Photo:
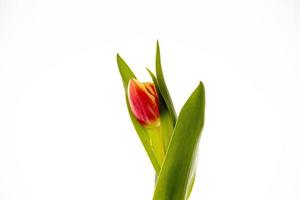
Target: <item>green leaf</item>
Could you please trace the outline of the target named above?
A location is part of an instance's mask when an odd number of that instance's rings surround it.
[[[160,120],[160,131],[162,135],[164,148],[165,153],[167,151],[171,137],[173,133],[174,125],[173,127],[172,117],[169,112],[165,102],[162,96],[158,86],[157,80],[154,74],[147,68],[147,70],[151,77],[158,93],[159,101]]]
[[[163,73],[162,69],[160,53],[160,49],[158,41],[157,40],[156,58],[156,74],[158,86],[162,96],[170,114],[172,117],[173,125],[175,125],[177,118],[175,109],[169,93],[167,86],[165,82]]]
[[[126,93],[127,93],[127,90],[128,84],[130,80],[130,79],[135,78],[136,78],[134,74],[127,64],[121,57],[118,53],[117,56],[117,62],[119,70],[123,83],[124,88]]]
[[[194,170],[194,172],[192,176],[191,177],[193,178],[189,179],[189,180],[187,188],[187,200],[189,198],[193,188],[195,180],[196,174],[196,170]],[[196,167],[196,163],[194,166]]]
[[[117,54],[117,60],[118,66],[123,83],[124,88],[126,96],[126,100],[128,111],[134,127],[149,157],[156,172],[156,174],[159,174],[161,167],[158,160],[157,159],[152,147],[150,143],[150,140],[148,130],[139,123],[136,119],[131,111],[128,100],[127,91],[128,84],[130,79],[135,77],[134,73],[131,70],[124,60]]]
[[[166,156],[165,160],[158,178],[153,199],[154,200],[185,200],[187,199],[193,183],[193,179],[196,168],[197,154],[197,150],[204,123],[205,95],[204,85],[200,82],[199,86],[196,88],[183,107],[179,115],[174,131]]]

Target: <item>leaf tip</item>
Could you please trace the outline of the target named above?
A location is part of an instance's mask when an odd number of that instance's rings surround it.
[[[117,53],[116,56],[118,62],[121,60],[123,60],[120,55],[121,54]]]
[[[158,55],[160,52],[160,47],[158,39],[156,42],[156,51]]]
[[[198,86],[195,91],[200,97],[204,102],[205,100],[205,89],[204,85],[202,81],[200,81]]]
[[[148,73],[153,74],[151,70],[147,67],[146,68],[146,69]]]
[[[201,81],[199,81],[198,89],[199,88],[204,89],[204,83]]]

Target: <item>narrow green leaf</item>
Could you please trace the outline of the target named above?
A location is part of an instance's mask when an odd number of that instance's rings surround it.
[[[160,127],[148,127],[150,128],[146,128],[147,134],[148,132],[149,142],[151,147],[160,168],[160,170],[163,163],[165,156],[166,153],[164,147],[163,138],[160,129]]]
[[[118,53],[117,55],[117,62],[120,74],[122,78],[124,88],[126,93],[127,93],[127,89],[128,85],[130,79],[135,78],[136,78],[134,74],[127,64],[121,57]]]
[[[156,58],[156,74],[158,86],[162,96],[167,106],[169,112],[172,117],[173,123],[173,125],[175,125],[177,118],[175,109],[171,98],[166,84],[165,82],[163,73],[162,69],[160,53],[160,49],[158,41],[157,40]]]
[[[202,130],[204,123],[205,95],[204,86],[201,82],[184,105],[179,115],[174,131],[166,156],[165,160],[158,178],[153,199],[154,200],[187,200],[190,190],[189,185],[191,185],[193,181],[193,177],[195,169],[197,157],[197,149]]]
[[[147,130],[141,125],[139,123],[133,115],[129,106],[127,95],[126,96],[126,100],[128,111],[134,127],[148,155],[156,173],[157,174],[159,174],[161,167],[152,148],[150,143],[150,139],[148,135]]]
[[[155,85],[158,92],[159,100],[160,121],[161,132],[163,140],[164,148],[166,154],[167,149],[169,145],[170,140],[173,133],[174,125],[173,127],[172,117],[169,112],[165,102],[163,98],[162,97],[161,92],[159,89],[158,85],[157,80],[154,74],[147,68],[147,70],[151,77]]]
[[[192,176],[192,177],[189,182],[187,188],[187,198],[188,200],[190,196],[194,185],[196,174],[196,170],[193,171],[195,171]]]
[[[128,111],[134,127],[147,153],[156,172],[156,174],[159,174],[161,167],[157,159],[150,143],[150,139],[146,128],[143,127],[136,119],[131,111],[128,100],[127,91],[127,89],[128,83],[131,78],[135,78],[134,74],[124,60],[118,55],[117,56],[117,60],[118,66],[123,83],[126,96],[126,100]]]

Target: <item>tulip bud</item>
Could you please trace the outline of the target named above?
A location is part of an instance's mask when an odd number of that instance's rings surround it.
[[[159,118],[160,117],[159,108],[158,95],[154,84],[152,83],[142,83],[135,79],[131,79],[129,82],[128,87],[128,98],[131,110],[136,119],[143,125],[145,126],[149,126],[158,127],[160,123]]]

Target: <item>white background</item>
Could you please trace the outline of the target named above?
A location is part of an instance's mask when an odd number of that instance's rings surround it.
[[[146,65],[154,70],[155,42],[159,38],[165,75],[177,112],[201,79],[205,83],[207,94],[206,123],[201,140],[197,179],[191,199],[214,200],[220,199],[241,200],[285,199],[300,200],[300,14],[300,0],[252,0],[166,1],[117,0],[105,1],[75,1],[71,0],[33,1],[0,0],[0,200],[53,200],[110,199],[151,200],[154,187],[154,171],[133,128],[126,110],[123,87],[116,63],[117,51],[125,59],[142,81],[150,80],[145,70]]]

